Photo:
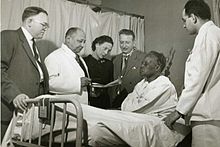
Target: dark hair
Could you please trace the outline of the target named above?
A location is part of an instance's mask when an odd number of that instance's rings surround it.
[[[38,15],[40,13],[46,13],[44,14],[48,15],[47,11],[39,7],[31,6],[33,7],[29,7],[25,8],[25,9],[22,15],[22,21],[23,21],[32,16]]]
[[[119,31],[119,35],[123,34],[127,35],[131,35],[133,38],[134,41],[135,39],[135,35],[133,31],[128,29],[123,29]]]
[[[153,56],[157,58],[157,61],[160,66],[160,71],[162,72],[164,69],[166,65],[166,60],[165,56],[161,53],[159,53],[155,51],[150,51],[146,56],[146,57],[149,56]]]
[[[200,18],[205,20],[206,19],[210,20],[211,19],[211,15],[210,8],[207,3],[202,0],[190,0],[185,4],[184,8],[185,10],[185,14],[189,16],[192,14],[196,15],[197,17],[201,17]]]
[[[97,50],[96,49],[96,44],[100,44],[99,45],[104,43],[107,42],[112,44],[113,47],[113,41],[111,37],[105,35],[101,35],[103,36],[98,37],[92,42],[92,46],[91,46],[93,51]]]
[[[65,35],[65,39],[67,36],[70,36],[75,33],[79,30],[83,30],[77,27],[72,27],[68,29]]]

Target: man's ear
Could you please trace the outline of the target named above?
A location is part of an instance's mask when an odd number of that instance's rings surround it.
[[[26,21],[27,26],[30,27],[31,27],[31,24],[33,20],[31,19],[33,18],[27,18]]]
[[[196,15],[192,14],[191,13],[191,17],[194,24],[198,23],[197,22],[198,17]]]
[[[69,41],[71,37],[71,36],[68,35],[68,37],[67,35],[65,39],[68,44],[69,42]]]

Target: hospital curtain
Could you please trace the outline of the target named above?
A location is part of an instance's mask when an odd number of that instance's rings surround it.
[[[86,40],[87,42],[84,49],[80,54],[85,54],[85,52],[91,53],[91,42],[96,35],[96,27],[98,24],[97,16],[95,12],[90,9],[88,5],[84,5],[63,0],[15,0],[2,0],[2,19],[3,17],[2,23],[1,30],[8,29],[17,29],[21,24],[21,16],[25,8],[29,6],[38,6],[43,8],[48,11],[49,17],[49,21],[50,27],[44,37],[44,40],[37,42],[46,50],[42,50],[44,56],[48,55],[52,51],[57,48],[61,46],[61,45],[64,40],[66,30],[70,27],[79,27],[83,29],[86,33]]]
[[[213,11],[215,24],[220,27],[220,0],[213,0]]]
[[[103,13],[100,13],[99,15],[100,19],[100,23],[99,30],[100,28],[99,35],[108,35],[112,37],[114,44],[111,54],[111,55],[115,55],[120,53],[121,51],[119,47],[119,37],[118,33],[121,29],[126,28],[124,29],[129,29],[129,21],[130,17],[125,15],[120,15],[116,13],[112,12],[107,12]]]
[[[131,17],[130,20],[131,18],[130,25],[130,29],[134,31],[136,38],[136,45],[137,49],[142,50],[140,51],[144,51],[144,19],[142,19],[139,17]]]
[[[70,27],[80,27],[85,31],[86,35],[86,44],[84,49],[81,53],[81,55],[86,56],[92,52],[91,47],[92,42],[97,36],[102,35],[108,35],[112,37],[114,41],[114,46],[111,53],[113,55],[120,53],[119,43],[118,38],[118,33],[120,29],[125,28],[134,30],[137,38],[137,49],[144,50],[144,34],[143,19],[134,18],[128,15],[120,15],[114,12],[97,13],[92,10],[88,5],[80,4],[72,2],[65,0],[1,0],[1,19],[2,17],[1,26],[1,30],[10,29],[18,29],[21,25],[21,16],[25,8],[29,6],[38,6],[43,8],[48,11],[49,17],[49,23],[50,27],[45,35],[43,40],[38,41],[38,44],[44,48],[43,53],[43,57],[47,56],[50,52],[57,48],[61,46],[62,42],[64,41],[64,37],[66,30]]]

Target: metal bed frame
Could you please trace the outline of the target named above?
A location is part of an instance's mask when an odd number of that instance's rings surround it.
[[[75,147],[88,146],[88,132],[87,123],[83,118],[83,113],[82,108],[80,104],[76,99],[72,98],[63,98],[65,97],[59,98],[59,96],[55,98],[46,98],[48,97],[37,99],[29,99],[28,98],[27,103],[32,105],[32,107],[38,106],[39,109],[40,104],[41,106],[40,102],[47,100],[48,104],[50,105],[50,109],[48,110],[51,113],[49,117],[50,122],[49,143],[48,147],[52,147],[53,137],[53,131],[54,123],[56,111],[62,112],[62,117],[63,117],[62,121],[61,140],[61,147],[64,147],[64,142],[68,141],[67,140],[67,135],[65,139],[64,140],[65,133],[68,134],[67,128],[68,122],[68,118],[69,116],[77,118],[76,119],[77,124],[76,131],[76,136]],[[12,143],[15,145],[19,146],[36,147],[42,147],[41,142],[42,144],[42,128],[44,123],[48,124],[48,118],[46,118],[46,122],[43,118],[39,118],[40,122],[39,123],[39,128],[38,143],[33,143],[33,141],[31,138],[33,123],[30,124],[30,135],[28,141],[24,141],[21,134],[21,138],[18,140],[11,138]],[[66,110],[67,108],[67,103],[72,103],[76,110],[76,114],[74,114]],[[63,109],[54,105],[57,103],[63,103]],[[34,118],[32,114],[31,119],[32,123]],[[12,122],[15,123],[17,122]],[[23,122],[22,125],[23,127]]]

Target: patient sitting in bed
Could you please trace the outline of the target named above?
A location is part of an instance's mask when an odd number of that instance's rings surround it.
[[[163,54],[154,51],[150,51],[146,56],[142,63],[140,70],[140,75],[144,78],[135,87],[132,93],[129,94],[123,102],[121,106],[121,111],[137,112],[135,113],[126,113],[123,117],[123,114],[118,116],[118,118],[116,113],[115,116],[116,122],[110,122],[101,121],[89,130],[89,145],[97,147],[106,146],[121,146],[126,145],[138,147],[142,146],[145,147],[149,146],[153,147],[166,147],[173,146],[179,142],[184,136],[185,130],[174,132],[169,131],[164,125],[161,119],[166,116],[175,109],[177,102],[177,96],[175,88],[168,78],[161,74],[164,68],[166,63],[166,59]]]

